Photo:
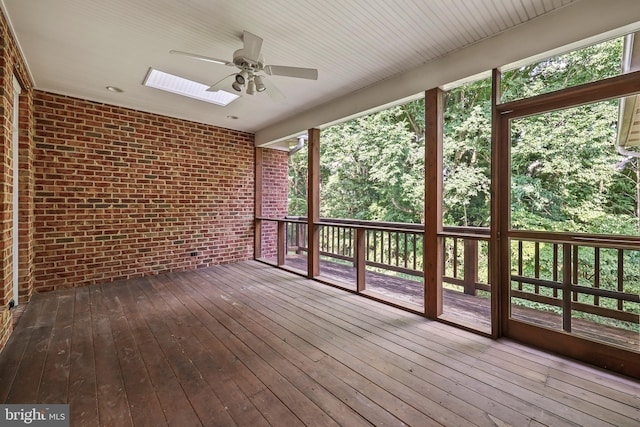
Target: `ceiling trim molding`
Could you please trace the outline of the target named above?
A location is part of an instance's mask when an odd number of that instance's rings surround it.
[[[0,11],[2,14],[4,19],[7,24],[9,32],[17,49],[19,54],[21,57],[24,64],[27,75],[34,87],[37,86],[33,75],[30,69],[29,64],[25,55],[23,49],[15,32],[13,24],[9,15],[6,8],[5,2],[4,0],[0,0]]]

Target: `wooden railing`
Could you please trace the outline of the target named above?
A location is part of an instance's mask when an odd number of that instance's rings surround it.
[[[444,249],[443,254],[443,282],[462,288],[463,293],[471,295],[477,295],[478,291],[491,292],[489,277],[489,246],[490,234],[488,228],[476,227],[445,226],[440,234],[443,240]]]
[[[634,324],[640,323],[640,294],[630,289],[630,281],[625,276],[625,267],[640,270],[640,238],[628,237],[600,237],[566,233],[513,232],[511,238],[511,300],[542,304],[549,309],[557,308],[564,316],[563,329],[570,331],[572,310]],[[423,241],[424,225],[338,219],[322,219],[319,224],[319,252],[321,256],[345,261],[356,267],[390,271],[416,277],[423,276]],[[487,296],[491,291],[489,266],[490,236],[488,228],[447,226],[440,234],[443,244],[443,271],[442,282],[452,289],[471,295]],[[286,254],[307,254],[307,218],[289,217],[277,220],[265,220],[278,222],[278,265],[284,265]],[[363,242],[361,254],[357,249],[359,240]],[[358,290],[365,289],[363,282],[358,285]]]
[[[566,233],[521,232],[515,231],[511,233],[511,298],[535,302],[547,308],[562,313],[562,327],[567,333],[571,331],[572,311],[616,320],[636,325],[640,323],[640,297],[638,290],[637,276],[640,272],[640,238],[612,236],[596,236]],[[635,275],[634,279],[626,276]]]

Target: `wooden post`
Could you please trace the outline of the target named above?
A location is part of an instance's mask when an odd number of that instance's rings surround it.
[[[443,103],[442,90],[438,87],[425,92],[425,121],[426,125],[425,144],[425,223],[423,253],[425,299],[424,304],[426,316],[432,319],[439,317],[442,313],[442,298],[443,248],[442,239],[439,234],[442,230],[442,199],[443,129]]]
[[[357,291],[360,292],[365,290],[366,285],[365,281],[366,269],[366,228],[357,228],[356,231],[355,263],[356,271],[356,277]]]
[[[571,315],[572,303],[571,299],[572,277],[572,257],[571,244],[567,243],[563,243],[563,281],[562,304],[562,308],[563,330],[566,332],[571,332]]]
[[[476,288],[476,284],[478,280],[478,241],[474,239],[464,239],[464,293],[470,295],[477,295]]]
[[[261,245],[262,233],[261,221],[260,217],[262,216],[262,159],[263,149],[258,146],[255,150],[254,180],[255,184],[255,194],[254,205],[255,217],[254,240],[254,259],[258,259],[262,257]]]
[[[318,275],[320,271],[319,264],[320,260],[319,255],[319,232],[320,226],[318,225],[319,219],[319,205],[320,201],[319,194],[320,190],[319,173],[319,143],[320,133],[319,129],[308,129],[308,201],[307,205],[308,237],[308,277],[312,278]]]
[[[295,223],[296,235],[296,254],[301,255],[303,254],[304,240],[304,229],[303,224],[299,223]]]
[[[509,241],[507,237],[510,209],[509,204],[510,182],[509,184],[510,164],[509,158],[508,121],[502,124],[501,116],[497,109],[501,96],[501,72],[497,69],[492,69],[492,124],[491,147],[491,213],[489,253],[489,278],[491,289],[491,335],[495,338],[500,337],[507,330],[510,304],[510,278],[509,265],[510,255]]]
[[[278,221],[277,226],[277,265],[280,266],[284,265],[287,252],[287,241],[286,237],[287,223],[284,221]]]

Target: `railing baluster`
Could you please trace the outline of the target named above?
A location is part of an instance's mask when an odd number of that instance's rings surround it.
[[[403,235],[404,243],[404,249],[403,253],[404,259],[404,268],[407,268],[408,264],[408,256],[409,258],[408,251],[408,233],[405,232]]]
[[[374,262],[377,261],[377,230],[373,230],[373,260]]]
[[[573,249],[573,256],[572,260],[573,272],[572,277],[573,275],[573,281],[572,279],[573,284],[577,285],[579,281],[579,252],[578,254],[579,246],[574,244]],[[578,293],[574,291],[572,294],[573,301],[578,301]]]
[[[370,236],[371,230],[367,230],[366,235],[366,259],[369,260],[370,258],[369,253],[371,250],[372,246],[370,240]]]
[[[281,266],[285,264],[286,247],[286,236],[287,222],[277,222],[277,265]]]
[[[339,252],[339,240],[340,228],[338,227],[333,226],[332,229],[332,253],[334,253],[338,254]]]
[[[356,274],[356,290],[359,292],[365,290],[366,284],[366,254],[367,250],[366,246],[366,242],[368,242],[368,231],[363,228],[358,228],[356,231],[355,254]]]
[[[563,321],[562,326],[564,331],[571,332],[571,312],[572,308],[571,295],[572,278],[571,269],[572,265],[571,254],[571,244],[567,243],[563,243],[563,277],[562,300],[562,317]]]
[[[618,263],[617,286],[617,291],[624,292],[624,249],[618,249]],[[624,306],[623,307],[623,302],[620,298],[617,301],[617,306],[618,310],[622,311]]]
[[[540,244],[539,242],[535,242],[534,251],[534,277],[536,278],[540,278]],[[535,284],[537,285],[534,285],[534,292],[535,294],[539,294],[539,285]]]
[[[412,247],[413,253],[413,269],[416,270],[417,268],[417,234],[414,233],[413,236],[413,249]]]
[[[523,277],[523,241],[519,239],[518,244],[518,274]],[[520,281],[518,281],[518,290],[522,290],[523,288],[523,283]]]
[[[476,295],[476,284],[478,277],[478,247],[477,240],[469,239],[464,239],[464,293],[470,295]]]
[[[594,251],[594,288],[600,288],[600,248],[595,246]],[[594,299],[594,305],[599,307],[599,296],[595,294]]]
[[[454,278],[458,278],[458,272],[457,274],[458,264],[458,253],[457,246],[458,238],[454,237],[453,240],[453,251],[452,255],[453,261],[453,276]]]
[[[399,234],[396,230],[395,235],[395,250],[394,248],[395,253],[395,257],[396,261],[395,265],[398,266],[400,265],[399,260],[399,255],[400,257],[399,250]]]
[[[556,282],[558,281],[559,262],[558,251],[558,244],[554,242],[553,247],[553,281]],[[554,298],[558,298],[558,291],[555,287],[553,290],[553,294]]]

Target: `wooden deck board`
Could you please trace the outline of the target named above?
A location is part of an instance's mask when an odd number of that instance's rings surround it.
[[[56,403],[64,403],[68,394],[68,383],[70,363],[70,350],[75,301],[75,294],[71,291],[66,290],[60,292],[58,300],[58,306],[57,315],[55,319],[43,369],[48,374],[43,376],[40,386],[38,390],[37,402]]]
[[[475,425],[486,426],[599,425],[634,426],[640,424],[640,386],[637,381],[503,339],[496,341],[461,330],[256,262],[247,262],[36,295],[0,356],[0,397],[4,403],[33,403],[50,399],[70,403],[72,425],[237,425],[241,426],[282,425]]]
[[[75,420],[80,425],[99,425],[99,420],[97,394],[97,380],[95,366],[95,357],[92,339],[92,331],[93,327],[91,319],[90,287],[75,289],[74,318],[71,325],[72,330],[70,356],[68,396],[66,402],[75,402],[70,408],[70,418]],[[40,294],[39,297],[48,297],[48,294]]]
[[[112,332],[112,327],[108,314],[107,301],[103,294],[101,286],[93,286],[90,290],[90,302],[92,310],[92,326],[93,335],[92,340],[94,348],[94,358],[96,377],[98,412],[101,425],[112,425],[125,426],[132,425],[132,419],[129,405],[126,394],[121,366]]]
[[[135,298],[133,292],[136,286],[128,282],[121,282],[117,284],[106,285],[102,288],[114,287],[113,292],[117,294],[122,305],[128,309],[126,315],[134,338],[150,379],[154,387],[163,412],[169,425],[181,425],[196,426],[202,424],[181,385],[179,380],[172,370],[157,340],[138,307],[146,299],[146,295],[137,292]]]
[[[37,301],[43,305],[39,315],[31,326],[30,337],[28,344],[19,363],[16,367],[15,377],[6,399],[6,403],[21,402],[25,401],[28,402],[38,403],[37,397],[44,373],[44,366],[58,308],[59,294],[54,298],[42,298]],[[17,330],[22,330],[19,323]],[[30,311],[28,307],[25,311]],[[26,326],[24,321],[22,326]]]
[[[43,310],[46,306],[40,302],[31,305],[31,309],[21,316],[24,321],[25,325],[20,329],[20,333],[14,333],[10,338],[11,346],[7,345],[2,353],[2,360],[4,362],[0,364],[0,401],[4,402],[7,401],[9,393],[13,391],[13,383],[33,333],[37,326],[41,317],[49,314],[43,314]],[[32,297],[37,300],[38,296]]]

